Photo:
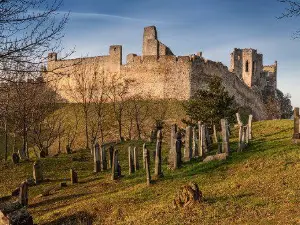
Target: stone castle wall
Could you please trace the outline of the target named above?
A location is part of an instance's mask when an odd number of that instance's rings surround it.
[[[243,80],[243,75],[236,75],[243,71],[242,64],[236,63],[240,60],[248,57],[242,55],[243,51],[236,50],[236,54],[232,54],[232,61],[236,64],[231,66],[230,71],[221,63],[211,61],[203,58],[201,53],[189,56],[175,56],[169,48],[157,39],[157,32],[155,27],[149,27],[145,29],[143,41],[143,55],[139,56],[132,54],[128,54],[126,64],[122,65],[122,46],[115,45],[110,47],[109,55],[105,56],[68,60],[58,60],[54,52],[49,54],[48,71],[56,70],[56,73],[48,72],[46,76],[52,86],[57,88],[62,97],[70,101],[75,101],[68,94],[74,83],[74,74],[79,71],[83,72],[92,80],[93,74],[105,73],[107,80],[113,74],[118,74],[125,78],[129,78],[135,80],[134,88],[130,90],[130,94],[140,94],[154,98],[171,98],[181,100],[189,99],[199,88],[206,88],[209,79],[213,76],[220,76],[227,91],[234,96],[239,105],[247,107],[251,109],[256,119],[261,120],[267,118],[267,112],[262,99],[261,94],[254,89],[250,88],[248,83]],[[261,63],[256,66],[262,67],[262,59],[257,53],[257,59]],[[259,78],[256,74],[253,79],[258,83]],[[58,74],[62,74],[59,79],[55,78]],[[252,83],[252,79],[248,82]]]

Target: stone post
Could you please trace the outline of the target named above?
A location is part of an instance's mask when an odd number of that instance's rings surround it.
[[[249,125],[250,124],[246,125],[244,129],[245,129],[245,142],[247,146],[249,143]]]
[[[243,126],[243,134],[242,141],[244,145],[245,148],[246,146],[247,141],[246,143],[247,135],[247,126]]]
[[[118,159],[118,150],[116,149],[114,149],[113,156],[112,165],[111,163],[112,169],[112,180],[116,180],[117,179],[119,174],[118,173],[118,164],[119,166]]]
[[[109,168],[112,169],[113,162],[113,158],[114,150],[113,146],[110,146],[109,149]]]
[[[71,183],[72,184],[78,183],[78,177],[77,172],[76,172],[72,169],[70,169]]]
[[[160,130],[158,130],[157,135],[156,151],[155,160],[155,176],[157,177],[161,177],[163,176],[162,169],[162,131]]]
[[[181,157],[182,158],[181,152],[182,144],[182,139],[181,141],[182,136],[180,132],[181,131],[177,131],[176,136],[176,154],[174,158],[174,169],[180,168],[182,163]]]
[[[146,143],[144,143],[143,146],[143,168],[146,169],[146,166],[145,155]],[[150,155],[149,156],[150,158]]]
[[[300,127],[299,118],[299,109],[300,108],[296,107],[294,109],[294,130],[293,139],[299,139],[300,137],[300,133],[299,128],[300,130],[299,125]]]
[[[196,127],[193,127],[193,147],[192,145],[193,149],[193,152],[192,157],[196,157],[195,158],[199,157],[199,150],[198,145],[197,134]]]
[[[101,148],[100,156],[101,162],[101,171],[103,171],[107,170],[107,166],[106,151],[105,146],[102,145]]]
[[[193,153],[192,146],[192,128],[191,126],[187,126],[186,129],[185,141],[184,156],[184,160],[189,162],[192,157],[192,151]]]
[[[42,165],[40,161],[38,160],[39,161],[35,161],[33,165],[33,177],[35,181],[35,184],[38,184],[43,181],[43,176]]]
[[[201,139],[200,137],[201,141],[200,153],[200,157],[204,158],[207,152],[207,147],[206,138],[205,129],[205,125],[201,125]]]
[[[215,124],[213,126],[213,135],[215,143],[218,143],[217,132]]]
[[[227,156],[230,152],[229,143],[229,138],[227,128],[227,120],[225,119],[221,119],[222,136],[222,152],[227,154]]]
[[[199,156],[202,157],[201,152],[202,154],[202,148],[201,150],[202,146],[202,125],[201,121],[198,121],[198,142],[199,152]]]
[[[28,186],[27,182],[22,182],[21,186],[20,184],[19,195],[19,203],[23,206],[27,206],[28,204]]]
[[[241,125],[242,127],[243,124],[241,120],[241,118],[239,113],[236,113],[236,114],[238,125]]]
[[[147,185],[150,185],[151,183],[150,165],[150,155],[149,150],[145,147],[143,151],[144,151],[143,155],[144,155],[145,166],[146,172]]]
[[[95,145],[94,152],[94,172],[96,173],[100,172],[101,167],[100,162],[100,147],[98,141]]]
[[[138,151],[136,147],[135,146],[133,150],[134,164],[134,169],[135,171],[139,170],[138,154]]]
[[[129,146],[128,149],[128,161],[129,171],[129,175],[133,173],[134,173],[134,167],[133,156],[131,146]]]
[[[207,146],[207,150],[209,150],[209,147],[210,149],[212,143],[211,142],[211,141],[208,128],[209,127],[205,126],[205,135]]]
[[[118,159],[117,164],[117,175],[119,179],[122,175],[121,170],[121,168],[120,162]]]
[[[239,143],[238,147],[239,151],[242,151],[244,149],[243,136],[243,126],[239,125]]]
[[[249,140],[252,140],[252,124],[253,116],[254,115],[250,114],[248,120],[248,126]]]
[[[174,123],[171,127],[171,138],[169,155],[168,159],[169,165],[172,165],[173,166],[176,154],[176,139],[177,125],[175,124]]]

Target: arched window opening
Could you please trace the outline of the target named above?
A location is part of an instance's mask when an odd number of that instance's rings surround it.
[[[245,70],[245,72],[249,72],[249,63],[250,62],[246,61]]]

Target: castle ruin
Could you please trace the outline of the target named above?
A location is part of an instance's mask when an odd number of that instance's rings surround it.
[[[69,66],[74,69],[84,66],[89,66],[91,77],[95,70],[103,71],[107,74],[117,73],[136,81],[136,85],[131,92],[133,95],[143,89],[144,94],[149,94],[154,98],[163,98],[183,100],[188,100],[199,88],[207,88],[208,80],[213,76],[218,76],[222,78],[223,85],[228,92],[235,97],[238,104],[251,110],[255,118],[259,120],[267,119],[268,115],[264,101],[268,96],[273,96],[276,94],[277,82],[277,61],[274,65],[266,66],[263,65],[263,55],[258,53],[256,49],[235,49],[231,55],[231,62],[230,69],[221,63],[208,60],[203,57],[201,52],[187,56],[175,56],[169,47],[162,43],[158,39],[156,26],[144,27],[142,55],[131,54],[127,55],[126,64],[122,64],[122,46],[118,45],[109,46],[109,55],[105,56],[88,57],[81,59],[59,60],[56,53],[49,53],[48,58],[48,66],[47,70],[51,71],[55,68],[61,68],[58,70],[63,71]],[[72,82],[72,72],[68,72],[69,75],[54,80],[53,72],[49,72],[46,76],[57,89],[60,95],[67,100],[72,101],[66,92],[67,88],[66,84]]]

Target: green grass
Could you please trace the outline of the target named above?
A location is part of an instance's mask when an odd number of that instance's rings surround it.
[[[85,151],[80,151],[71,155],[62,154],[58,157],[43,159],[44,176],[51,181],[30,188],[29,198],[29,211],[33,216],[35,222],[39,224],[60,224],[62,219],[82,213],[92,216],[95,224],[300,224],[300,177],[300,146],[291,144],[292,128],[292,121],[288,120],[260,121],[253,124],[253,134],[254,138],[247,150],[241,153],[233,152],[227,161],[219,162],[202,163],[197,160],[184,164],[182,168],[174,171],[167,169],[167,160],[168,144],[163,144],[163,167],[164,177],[154,182],[149,188],[146,184],[146,177],[143,169],[132,175],[128,176],[127,153],[128,144],[138,146],[141,150],[142,142],[132,142],[119,145],[122,172],[125,176],[117,181],[110,181],[110,171],[94,174],[92,157]],[[23,162],[16,166],[9,163],[0,166],[0,196],[4,196],[10,193],[22,180],[32,176],[32,167],[33,161],[29,162]],[[173,209],[172,202],[180,186],[192,181],[197,182],[204,196],[204,202],[191,208],[185,209]],[[56,186],[67,178],[68,187],[59,190],[49,196],[43,197],[36,197],[49,187]],[[71,185],[69,181],[69,168],[74,168],[79,174],[79,184]],[[235,151],[238,131],[234,128],[231,140],[231,148]],[[72,162],[72,158],[86,158],[86,160]],[[152,174],[154,169],[153,157],[151,161]],[[155,145],[151,144],[149,150],[154,151]],[[140,164],[142,163],[140,150]],[[169,139],[167,135],[164,140]]]

